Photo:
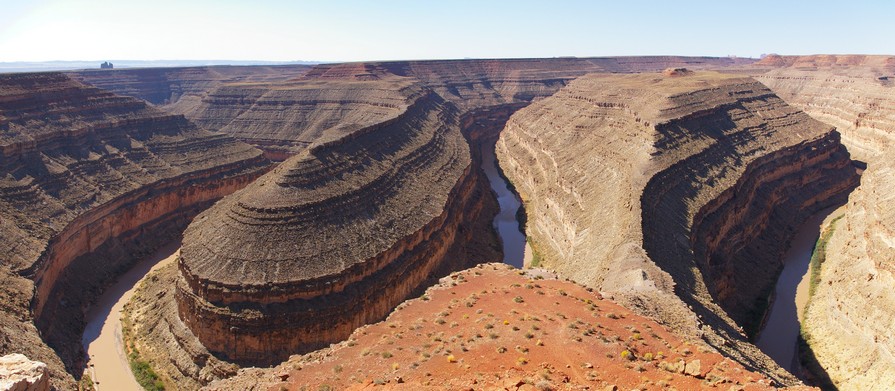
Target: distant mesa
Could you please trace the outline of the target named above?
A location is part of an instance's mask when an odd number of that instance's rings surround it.
[[[689,70],[686,68],[666,68],[663,72],[663,74],[670,77],[685,76],[692,74],[693,72]]]
[[[112,63],[107,61],[108,62],[103,62],[100,66],[101,69],[113,69],[113,65]]]

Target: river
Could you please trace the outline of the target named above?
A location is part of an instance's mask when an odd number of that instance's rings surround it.
[[[95,382],[97,390],[143,390],[136,381],[129,367],[123,343],[120,313],[142,279],[150,272],[176,260],[180,246],[180,241],[173,241],[140,262],[119,278],[115,284],[107,289],[87,314],[87,323],[82,340],[83,345],[88,357],[87,372]],[[525,235],[520,231],[516,215],[522,204],[518,197],[510,190],[507,183],[499,174],[493,144],[482,146],[483,167],[491,187],[497,195],[500,211],[493,221],[502,241],[505,263],[522,268],[526,259],[530,259],[531,250],[526,241]]]
[[[797,341],[800,330],[800,318],[808,299],[808,270],[814,247],[819,237],[821,227],[825,218],[836,209],[831,208],[820,212],[809,218],[799,229],[784,257],[784,268],[778,279],[774,294],[774,299],[765,324],[758,337],[756,345],[782,367],[793,373],[798,366],[796,355]]]
[[[176,240],[167,244],[148,257],[140,261],[118,279],[116,283],[107,289],[88,313],[86,318],[87,322],[82,339],[82,343],[88,357],[86,373],[90,375],[94,382],[97,390],[129,390],[140,391],[144,390],[136,381],[130,369],[123,343],[120,313],[140,282],[148,273],[176,260],[180,246],[180,241]]]
[[[493,143],[484,143],[481,149],[484,170],[491,188],[495,191],[500,208],[499,214],[495,217],[493,224],[502,240],[504,257],[503,262],[522,269],[531,256],[531,250],[526,241],[526,237],[520,230],[519,223],[516,216],[519,209],[522,205],[521,200],[509,188],[508,183],[500,176]]]

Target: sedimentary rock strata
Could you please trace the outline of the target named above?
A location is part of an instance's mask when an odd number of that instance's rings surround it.
[[[764,86],[752,79],[699,72],[685,75],[589,75],[576,80],[550,98],[535,103],[514,115],[501,135],[497,150],[501,165],[526,202],[529,235],[546,265],[580,282],[623,296],[624,301],[752,366],[774,372],[774,365],[746,341],[739,325],[750,325],[782,267],[779,259],[799,222],[818,210],[844,200],[859,179],[837,132],[785,103]],[[779,370],[779,381],[792,382],[792,377]]]
[[[469,222],[479,221],[485,193],[476,182],[482,179],[471,163],[468,147],[460,133],[456,109],[432,92],[407,96],[406,110],[393,119],[364,128],[338,139],[318,142],[257,181],[199,216],[186,232],[179,264],[182,280],[178,282],[177,299],[181,319],[210,351],[237,362],[276,363],[299,351],[307,351],[347,337],[356,327],[382,318],[435,271],[447,264],[460,265],[480,260],[460,259],[456,249],[474,238]]]
[[[408,97],[423,93],[414,79],[391,76],[375,80],[302,80],[278,83],[230,83],[209,92],[196,107],[185,114],[201,126],[222,131],[265,150],[270,157],[282,160],[300,152],[316,141],[336,139],[360,129],[394,119],[408,108]]]
[[[182,111],[193,105],[204,97],[207,92],[224,83],[234,83],[282,81],[300,76],[311,67],[303,65],[285,65],[283,66],[219,66],[123,69],[109,70],[86,70],[67,73],[77,80],[121,95],[142,99],[158,106],[170,106]]]
[[[687,343],[665,327],[604,298],[598,293],[540,270],[528,271],[526,275],[505,265],[488,264],[450,275],[427,291],[424,297],[403,303],[384,321],[358,329],[347,341],[318,352],[291,358],[277,367],[268,369],[246,368],[235,377],[211,384],[207,390],[260,389],[364,389],[378,385],[393,389],[419,390],[424,389],[594,389],[598,390],[633,389],[773,389],[770,380],[718,354]]]
[[[296,75],[294,69],[286,69],[291,76],[288,80],[273,78],[270,67],[259,67],[257,74],[239,73],[240,77],[198,83],[193,80],[211,79],[210,71],[221,72],[218,68],[188,68],[176,70],[186,74],[183,88],[190,91],[177,92],[175,87],[146,90],[164,96],[164,100],[152,98],[149,93],[134,93],[131,78],[138,76],[124,72],[116,84],[114,73],[88,72],[78,74],[87,81],[123,93],[132,93],[158,103],[173,102],[162,107],[166,110],[183,115],[204,127],[223,131],[264,150],[272,158],[282,160],[301,151],[322,135],[346,135],[357,128],[346,128],[345,124],[359,124],[364,126],[383,121],[403,111],[401,100],[406,88],[414,81],[422,84],[456,105],[463,112],[494,106],[518,104],[551,95],[569,81],[588,72],[625,72],[658,71],[668,67],[706,68],[745,64],[751,61],[721,58],[683,57],[668,56],[612,58],[369,62],[317,65],[301,76]],[[173,72],[152,77],[176,78],[177,74]]]
[[[895,158],[895,104],[891,80],[895,77],[895,58],[878,56],[810,56],[806,57],[780,57],[762,64],[780,66],[756,78],[815,117],[835,125],[843,132],[843,141],[866,165],[860,185],[850,196],[842,218],[832,226],[833,232],[827,244],[820,275],[809,303],[802,327],[810,348],[809,353],[820,367],[809,365],[817,378],[829,380],[841,389],[885,389],[895,381],[895,340],[890,336],[895,323],[895,279],[893,265],[895,234],[895,200],[891,189]]]
[[[73,371],[80,359],[80,331],[83,327],[83,308],[114,277],[136,259],[135,254],[157,246],[159,237],[171,236],[202,208],[260,175],[268,165],[260,151],[227,136],[202,130],[181,116],[165,114],[141,101],[87,86],[58,73],[0,75],[0,247],[7,249],[2,255],[2,288],[5,299],[1,325],[7,338],[0,342],[0,352],[23,352],[48,363],[57,387],[71,389],[71,377],[63,373],[58,357]],[[45,340],[55,349],[55,354],[46,347]]]

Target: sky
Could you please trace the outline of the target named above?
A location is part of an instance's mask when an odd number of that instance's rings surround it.
[[[794,54],[895,54],[895,1],[757,0],[744,1],[626,0],[603,1],[521,0],[434,1],[420,0],[409,1],[167,0],[0,0],[0,62],[71,60],[191,60],[344,61],[421,59],[647,55],[691,55],[756,57],[765,53]]]

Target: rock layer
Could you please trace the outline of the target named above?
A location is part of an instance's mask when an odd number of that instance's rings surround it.
[[[70,73],[77,79],[117,93],[144,99],[172,113],[184,115],[204,128],[223,131],[264,150],[272,159],[283,160],[301,151],[320,137],[339,137],[359,128],[345,128],[345,124],[366,126],[383,121],[401,112],[401,94],[411,81],[420,82],[460,108],[464,112],[488,107],[522,103],[549,96],[574,78],[590,72],[626,73],[659,71],[666,68],[685,67],[696,69],[742,66],[752,63],[750,59],[672,56],[529,59],[368,62],[313,66],[204,67],[84,71]]]
[[[417,83],[409,78],[385,77],[377,80],[345,80],[333,81],[305,80],[271,83],[230,83],[210,91],[195,108],[185,113],[200,126],[221,131],[262,148],[272,159],[283,160],[300,152],[316,141],[336,139],[363,128],[394,119],[407,109],[408,96],[422,93]]]
[[[80,359],[80,332],[83,328],[83,310],[102,287],[137,258],[132,252],[151,249],[168,230],[181,226],[202,207],[246,184],[265,170],[268,164],[258,150],[224,135],[204,131],[180,116],[168,115],[138,100],[83,85],[60,73],[0,75],[0,209],[1,245],[9,250],[3,254],[4,295],[9,295],[9,311],[4,311],[2,326],[15,340],[2,343],[2,351],[33,350],[41,360],[47,360],[54,378],[64,382],[70,381],[44,347],[42,339],[50,344],[70,370],[75,370]],[[35,329],[18,323],[33,320],[41,331],[38,338]],[[71,388],[60,383],[59,388]]]
[[[770,63],[779,67],[756,77],[776,92],[815,117],[835,125],[843,132],[843,141],[866,165],[860,185],[850,196],[842,218],[832,226],[833,232],[826,246],[825,259],[805,316],[803,335],[807,337],[811,357],[823,368],[815,376],[832,381],[839,389],[885,389],[895,382],[895,341],[890,332],[895,326],[895,269],[893,263],[895,236],[895,200],[892,195],[891,180],[895,167],[895,104],[891,79],[895,79],[895,57],[873,56],[809,56],[805,57],[781,57]]]
[[[498,143],[498,157],[504,170],[525,200],[529,235],[546,265],[579,282],[627,297],[624,301],[706,342],[734,358],[777,375],[779,380],[792,383],[793,379],[747,342],[738,324],[747,324],[782,267],[779,259],[799,222],[813,212],[843,200],[859,179],[835,131],[785,103],[764,86],[752,79],[699,72],[680,76],[655,75],[617,76],[591,75],[580,78],[551,97],[523,109],[511,118]]]
[[[285,65],[281,66],[225,66],[146,68],[103,70],[86,70],[67,73],[74,79],[121,95],[142,99],[158,106],[169,106],[182,111],[195,104],[205,96],[209,91],[222,84],[229,83],[240,83],[282,81],[302,75],[311,66],[301,65]]]
[[[467,224],[478,220],[484,206],[481,177],[471,162],[468,147],[460,134],[456,109],[433,93],[407,95],[407,109],[396,118],[359,130],[337,140],[320,142],[280,165],[277,169],[198,217],[186,232],[179,265],[182,279],[178,284],[177,299],[181,319],[209,350],[234,361],[252,363],[276,363],[296,352],[318,348],[348,336],[356,327],[382,318],[434,272],[448,263],[463,265],[470,260],[460,259],[454,245],[472,241],[473,230]]]

